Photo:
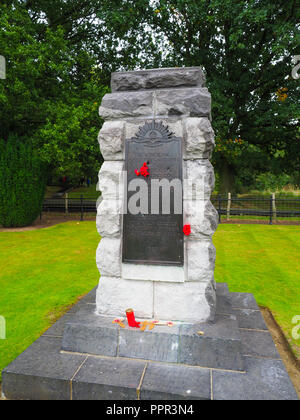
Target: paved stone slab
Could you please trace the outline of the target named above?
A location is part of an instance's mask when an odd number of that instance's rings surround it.
[[[242,346],[236,318],[234,315],[216,315],[215,321],[206,323],[182,326],[180,334],[179,363],[215,368],[240,371],[244,371],[244,365],[241,351]],[[198,330],[205,333],[202,335],[197,335]]]
[[[229,372],[220,370],[219,371],[213,370],[212,375],[213,391],[213,400],[245,400],[246,396],[244,388],[244,377],[246,373]]]
[[[229,291],[227,283],[218,283],[220,282],[216,283],[216,290],[217,296],[224,295],[229,295]]]
[[[149,363],[143,380],[141,391],[141,400],[175,400],[210,399],[210,370],[176,365]]]
[[[253,295],[249,293],[230,293],[231,302],[233,308],[244,309],[248,309],[259,310],[259,308]]]
[[[263,359],[247,357],[245,359],[246,374],[221,371],[213,371],[212,375],[213,385],[213,400],[298,400],[298,397],[283,364],[280,360]]]
[[[45,332],[44,336],[61,337],[62,337],[64,329],[66,323],[71,321],[73,316],[72,314],[67,313],[67,314],[63,316],[51,327]]]
[[[247,400],[298,400],[296,392],[281,360],[271,360],[246,357],[245,361],[247,373],[244,378],[244,389]]]
[[[179,327],[177,326],[172,327],[156,326],[152,331],[146,330],[143,332],[138,329],[126,327],[125,329],[120,328],[119,339],[119,356],[145,359],[168,362],[178,362],[179,332]]]
[[[118,340],[118,332],[119,326],[115,324],[112,324],[114,317],[101,317],[96,314],[94,310],[89,307],[92,305],[87,305],[75,314],[71,321],[67,322],[65,325],[62,342],[62,350],[73,352],[85,353],[98,355],[115,356],[117,355]]]
[[[229,295],[223,294],[219,294],[218,288],[217,290],[217,294],[216,309],[216,313],[219,314],[225,314],[236,315],[235,312],[235,311],[232,307],[231,301]]]
[[[111,86],[112,92],[119,91],[141,90],[146,89],[169,88],[197,86],[203,86],[205,83],[205,77],[203,71],[200,67],[194,67],[190,68],[175,68],[157,69],[112,73],[111,82]]]
[[[141,380],[146,363],[138,361],[121,359],[110,359],[89,357],[87,359],[75,377],[72,383],[73,396],[73,400],[133,400],[137,399],[137,389]]]
[[[97,284],[93,289],[78,302],[78,304],[84,303],[87,304],[95,304],[96,298],[96,296]]]
[[[268,330],[262,315],[260,311],[248,309],[235,309],[234,312],[236,314],[239,326],[239,328],[251,329],[258,330]]]
[[[2,391],[7,399],[22,400],[66,400],[70,399],[70,381],[73,376],[83,361],[85,357],[78,355],[60,354],[60,349],[61,341],[59,338],[47,337],[41,337],[12,363],[2,371]]]
[[[243,355],[257,356],[262,357],[267,357],[271,358],[280,359],[280,356],[276,348],[272,338],[269,332],[254,331],[248,330],[240,330],[242,341],[242,349]]]

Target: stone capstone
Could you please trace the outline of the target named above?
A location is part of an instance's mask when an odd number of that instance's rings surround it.
[[[205,85],[205,77],[203,71],[200,67],[193,67],[191,68],[172,68],[164,69],[146,70],[130,72],[122,72],[112,73],[111,84],[111,88],[112,92],[121,91],[167,88],[188,87],[196,86],[200,87]]]

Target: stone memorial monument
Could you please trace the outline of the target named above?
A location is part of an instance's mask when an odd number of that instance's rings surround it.
[[[298,399],[294,389],[253,296],[246,293],[231,293],[226,284],[214,283],[215,250],[211,238],[217,227],[218,216],[209,199],[214,187],[214,170],[209,160],[214,146],[214,134],[211,124],[211,100],[201,68],[193,67],[113,73],[111,86],[113,92],[103,97],[100,112],[105,121],[99,135],[100,148],[105,160],[99,174],[99,188],[102,194],[97,210],[97,228],[102,238],[97,250],[96,261],[101,275],[99,285],[86,296],[2,372],[2,397],[8,399],[96,400],[269,399]]]
[[[138,317],[191,322],[214,320],[216,301],[214,275],[215,249],[211,238],[218,224],[218,215],[209,198],[214,187],[214,170],[209,160],[214,146],[214,134],[211,124],[211,97],[205,85],[205,78],[201,67],[150,70],[112,74],[112,92],[104,97],[99,112],[105,121],[99,135],[100,148],[105,160],[99,174],[99,187],[103,199],[98,208],[97,227],[102,238],[97,251],[97,265],[101,274],[97,297],[97,310],[100,315],[122,315],[127,307],[132,307]],[[129,200],[133,201],[138,189],[145,190],[139,207],[132,214]],[[138,177],[135,171],[145,162],[149,170],[148,177]],[[191,225],[191,235],[185,236],[183,232],[183,225]]]

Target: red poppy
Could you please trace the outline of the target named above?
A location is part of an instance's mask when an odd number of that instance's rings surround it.
[[[135,173],[138,177],[140,174],[140,173],[136,168]]]
[[[140,171],[141,175],[145,177],[149,176],[149,174],[148,167],[146,166],[142,166],[144,167],[141,167]]]
[[[191,225],[189,224],[185,224],[187,225],[184,225],[183,229],[183,233],[187,236],[189,236],[191,233]]]

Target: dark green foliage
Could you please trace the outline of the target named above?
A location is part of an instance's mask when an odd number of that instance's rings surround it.
[[[46,186],[47,173],[46,166],[41,160],[36,152],[28,141],[21,141],[17,136],[10,136],[7,141],[0,139],[0,225],[7,227],[18,227],[30,225],[37,217],[40,214]]]

